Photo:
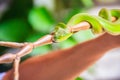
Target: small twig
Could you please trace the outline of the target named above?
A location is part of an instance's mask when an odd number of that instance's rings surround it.
[[[21,58],[17,57],[16,58],[14,61],[14,80],[19,80],[19,67],[20,59]]]
[[[0,41],[0,46],[10,47],[15,48],[20,48],[26,45],[28,43],[23,43],[11,42]]]
[[[0,64],[3,63],[9,63],[13,62],[16,57],[16,54],[8,53],[5,54],[1,56],[0,57]]]

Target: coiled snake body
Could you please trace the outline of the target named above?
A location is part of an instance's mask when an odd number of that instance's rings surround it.
[[[55,35],[54,39],[55,39],[56,42],[60,42],[64,40],[65,40],[70,37],[73,33],[68,30],[68,26],[69,27],[73,26],[81,22],[85,21],[89,23],[90,23],[92,31],[96,34],[97,33],[102,33],[104,31],[112,35],[120,35],[120,10],[118,9],[114,9],[108,10],[104,8],[100,10],[99,15],[100,16],[96,16],[90,15],[86,13],[81,13],[77,14],[70,19],[66,25],[63,23],[59,23],[56,27],[54,31]],[[116,21],[112,22],[112,17],[115,17],[116,19]]]

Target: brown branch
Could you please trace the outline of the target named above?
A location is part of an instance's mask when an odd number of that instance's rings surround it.
[[[52,44],[53,43],[53,39],[54,35],[50,34],[52,35],[47,35],[39,39],[35,42],[33,44],[34,48],[40,46],[48,44]]]
[[[81,30],[86,30],[90,28],[90,24],[87,22],[82,22],[74,26],[71,26],[69,27],[70,31],[74,33],[75,32],[77,32]]]
[[[12,61],[16,58],[16,54],[8,53],[5,54],[1,56],[0,57],[0,64],[5,63],[9,63],[14,62]]]
[[[26,45],[28,43],[22,43],[10,42],[0,41],[0,46],[10,47],[15,48],[20,48]]]
[[[20,58],[18,56],[14,61],[14,80],[19,80],[19,68]]]
[[[17,57],[20,57],[20,58],[28,54],[33,50],[33,48],[38,46],[45,45],[45,44],[49,44],[52,43],[52,35],[48,35],[41,38],[39,40],[33,43],[26,43],[24,44],[24,47],[22,43],[20,44],[19,43],[8,42],[6,43],[5,42],[3,43],[3,42],[0,43],[3,45],[4,44],[4,46],[6,46],[8,47],[11,46],[11,47],[21,47],[22,46],[22,49],[18,52],[16,54],[12,54],[12,53],[4,54],[4,55],[0,56],[0,63],[9,63],[12,62],[16,58],[16,55]],[[15,46],[15,44],[18,44]],[[7,44],[8,43],[8,44]],[[14,45],[14,46],[13,45]]]

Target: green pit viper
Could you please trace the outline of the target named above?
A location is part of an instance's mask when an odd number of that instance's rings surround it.
[[[104,8],[103,7],[100,11],[98,16],[90,15],[86,13],[79,13],[75,15],[69,20],[67,24],[61,23],[60,23],[57,25],[56,26],[54,30],[54,38],[55,42],[59,42],[63,41],[67,39],[71,36],[72,36],[73,33],[69,31],[68,27],[73,26],[81,22],[86,21],[91,25],[92,32],[96,34],[98,34],[104,32],[104,31],[112,35],[120,35],[120,9],[113,9],[109,10]],[[114,22],[112,22],[112,17],[115,17],[117,20]]]

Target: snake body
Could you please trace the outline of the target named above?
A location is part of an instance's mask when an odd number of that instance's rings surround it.
[[[120,35],[120,10],[118,9],[114,9],[108,10],[104,8],[100,10],[99,15],[99,16],[90,15],[86,13],[79,13],[75,15],[70,19],[66,25],[63,23],[59,23],[56,27],[54,31],[55,35],[54,39],[55,39],[56,42],[60,42],[65,40],[70,37],[73,33],[68,30],[68,26],[69,27],[76,25],[81,22],[85,21],[89,23],[91,26],[91,30],[92,28],[93,33],[98,34],[104,32],[104,31],[112,35]],[[117,20],[114,22],[112,22],[112,17],[115,17]]]

